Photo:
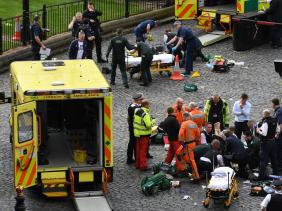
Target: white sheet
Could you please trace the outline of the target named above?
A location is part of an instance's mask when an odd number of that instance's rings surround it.
[[[173,63],[174,57],[172,54],[160,54],[158,55],[154,55],[153,58],[153,62],[156,61],[161,61],[162,64],[166,64]],[[131,67],[135,67],[139,65],[141,62],[141,57],[135,57],[129,56],[125,58],[126,64]]]
[[[231,186],[231,182],[233,177],[235,174],[234,170],[232,168],[228,167],[218,167],[220,168],[216,168],[211,174],[212,176],[210,180],[209,184],[207,188],[211,190],[217,190],[224,191],[228,189],[228,174],[229,176],[229,187]]]

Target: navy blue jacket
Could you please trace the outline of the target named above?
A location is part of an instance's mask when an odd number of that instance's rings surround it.
[[[70,45],[69,48],[68,53],[69,59],[75,59],[77,58],[77,54],[79,49],[77,48],[79,47],[78,44],[78,39],[74,40],[73,40]],[[86,49],[87,45],[85,40],[83,43],[83,54],[82,59],[85,59],[86,57]]]

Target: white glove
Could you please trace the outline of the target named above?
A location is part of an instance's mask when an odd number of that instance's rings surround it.
[[[164,147],[165,151],[168,151],[170,146],[170,144],[165,144]]]

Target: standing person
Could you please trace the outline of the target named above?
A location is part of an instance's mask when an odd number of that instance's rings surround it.
[[[226,100],[223,99],[219,97],[219,95],[215,94],[217,95],[213,95],[210,99],[206,101],[204,108],[204,112],[206,115],[206,121],[211,123],[214,128],[214,124],[218,122],[220,123],[220,129],[222,130],[227,127],[229,126],[230,117],[229,106]]]
[[[101,46],[102,40],[100,32],[101,32],[100,21],[97,17],[102,16],[102,12],[99,11],[95,9],[95,7],[93,3],[89,2],[88,4],[87,11],[86,9],[83,13],[83,19],[86,19],[90,21],[90,26],[93,32],[94,32],[96,49],[97,61],[99,63],[104,63],[107,61],[103,59],[102,60]]]
[[[149,19],[150,20],[145,20],[139,23],[134,29],[134,33],[136,37],[136,43],[137,41],[138,40],[144,42],[145,42],[145,34],[149,34],[150,31],[155,27],[157,27],[157,22],[153,20]]]
[[[259,180],[264,180],[266,177],[266,168],[270,158],[273,174],[278,176],[277,154],[275,141],[275,137],[280,131],[276,119],[270,116],[270,111],[267,109],[263,111],[263,117],[257,128],[257,133],[259,133],[261,138],[261,150],[260,155],[261,155],[259,171]]]
[[[187,168],[187,164],[190,164],[192,169],[192,176],[194,181],[196,182],[200,180],[200,179],[196,163],[194,157],[194,149],[196,145],[200,145],[201,137],[199,129],[196,123],[191,120],[190,119],[190,114],[186,111],[183,115],[184,122],[181,125],[179,133],[179,140],[181,144],[180,148],[178,149],[176,153],[179,160],[179,167],[177,170],[181,172],[181,171],[185,171]]]
[[[169,149],[164,163],[171,164],[172,161],[176,154],[176,152],[180,146],[180,141],[179,143],[178,137],[180,126],[180,125],[176,118],[174,111],[172,107],[169,107],[167,110],[167,114],[168,114],[167,118],[158,126],[163,129],[167,134],[169,142]],[[178,166],[178,161],[176,158],[176,166]]]
[[[82,16],[82,13],[81,12],[77,12],[68,26],[68,29],[71,30],[72,30],[72,36],[75,38],[79,37],[78,36],[79,31],[84,30],[84,24]]]
[[[112,57],[112,61],[111,80],[111,85],[115,85],[116,69],[118,64],[122,77],[123,84],[125,88],[129,88],[127,76],[126,72],[125,55],[125,48],[128,48],[126,49],[131,50],[135,48],[130,44],[129,43],[126,37],[122,36],[122,29],[117,29],[116,33],[116,37],[113,38],[110,42],[106,55],[107,61],[111,50],[113,50]]]
[[[148,100],[144,99],[141,103],[141,108],[139,108],[135,109],[133,125],[134,127],[134,136],[137,137],[136,150],[136,168],[142,170],[147,170],[148,167],[147,162],[147,154],[150,136],[151,134],[151,129],[154,123],[154,121],[151,117],[149,108],[150,104]]]
[[[86,58],[89,59],[93,59],[93,52],[95,36],[94,37],[94,32],[91,28],[89,24],[89,20],[85,19],[84,21],[84,25],[83,28],[86,38],[87,47],[86,50]]]
[[[187,28],[187,27],[182,26],[180,21],[175,21],[174,25],[176,26],[177,32],[176,36],[166,44],[169,45],[174,42],[178,39],[177,45],[172,48],[172,52],[174,52],[185,42],[186,47],[185,58],[185,72],[182,74],[185,76],[189,76],[193,70],[193,52],[196,47],[196,40],[195,36],[192,31],[192,30]]]
[[[201,135],[201,144],[206,144],[206,143],[210,144],[212,140],[213,133],[212,132],[212,124],[208,122],[207,124],[206,122],[205,128],[202,130]]]
[[[141,107],[141,103],[143,99],[143,94],[139,93],[138,93],[134,95],[133,94],[132,100],[133,98],[133,102],[129,105],[128,110],[128,115],[127,119],[129,132],[129,140],[127,150],[127,164],[131,164],[136,162],[135,161],[133,158],[133,154],[136,160],[136,138],[134,135],[134,126],[133,128],[134,114],[136,109]]]
[[[78,39],[73,40],[70,45],[68,53],[69,57],[69,59],[85,59],[86,57],[86,49],[87,47],[85,39],[85,33],[82,31],[81,30],[78,34]]]
[[[137,47],[132,52],[138,51],[138,56],[141,57],[141,64],[140,64],[142,83],[141,82],[140,86],[148,86],[152,81],[151,73],[150,70],[150,66],[152,62],[153,58],[153,51],[148,44],[145,43],[140,39],[138,37],[137,42]]]
[[[185,108],[184,104],[184,100],[181,98],[177,98],[176,101],[176,103],[172,106],[174,110],[174,112],[179,123],[181,126],[181,124],[183,121],[183,113],[186,111],[188,111],[188,108]]]
[[[205,126],[206,122],[206,118],[205,113],[199,110],[198,107],[197,103],[193,102],[190,102],[189,104],[190,114],[191,120],[193,120],[197,125],[200,131],[201,131],[203,126]]]
[[[274,110],[274,112],[273,116],[277,121],[278,125],[280,129],[280,133],[278,134],[277,134],[276,138],[277,152],[278,158],[277,156],[278,164],[278,168],[281,169],[282,169],[282,107],[280,105],[279,99],[275,98],[272,101],[272,107]]]
[[[41,28],[39,24],[40,18],[40,16],[39,15],[35,15],[33,20],[33,24],[31,26],[31,47],[33,55],[33,59],[36,60],[40,60],[40,48],[45,49],[47,49],[46,48],[42,41],[43,41],[44,29]]]
[[[249,130],[248,126],[247,124],[250,119],[251,105],[251,104],[248,100],[248,95],[244,93],[241,96],[240,100],[236,101],[234,104],[233,109],[233,113],[235,116],[235,133],[238,138],[241,139],[241,137],[242,133],[248,130]]]
[[[271,21],[282,24],[282,1],[280,0],[273,0],[270,2],[270,6],[266,11],[265,9],[265,14],[268,14],[270,17]],[[281,41],[282,29],[281,25],[273,25],[272,28],[271,39],[272,43],[271,45],[273,49],[279,48],[282,46]]]

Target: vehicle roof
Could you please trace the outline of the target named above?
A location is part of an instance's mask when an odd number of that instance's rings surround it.
[[[30,90],[55,90],[78,89],[92,89],[109,88],[109,85],[101,72],[93,60],[57,60],[53,61],[21,61],[13,62],[10,67],[12,73],[16,78],[18,84],[23,92]],[[44,70],[43,62],[64,62],[65,66],[56,66],[54,70]],[[57,85],[52,85],[53,82],[57,83]],[[58,85],[58,83],[61,84],[63,83],[63,85]]]

